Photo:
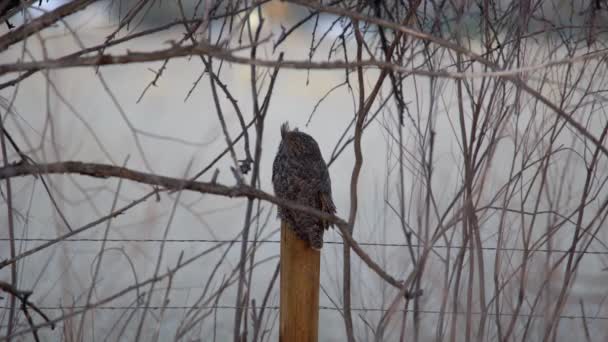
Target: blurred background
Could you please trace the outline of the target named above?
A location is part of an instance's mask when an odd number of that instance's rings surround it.
[[[606,155],[595,156],[595,146],[542,101],[503,78],[474,76],[462,78],[427,76],[401,72],[386,80],[370,111],[362,140],[363,164],[358,183],[359,206],[353,236],[389,274],[405,280],[420,257],[430,251],[417,285],[425,293],[386,323],[385,313],[398,292],[352,255],[352,311],[356,340],[466,340],[469,328],[477,340],[605,340],[608,311],[605,307],[608,251],[605,241]],[[175,273],[170,284],[165,281],[131,291],[88,312],[62,321],[55,330],[40,329],[43,340],[150,340],[158,333],[158,340],[223,341],[233,338],[242,230],[246,223],[247,199],[233,199],[191,192],[175,193],[163,192],[111,220],[18,261],[18,288],[34,291],[31,300],[53,319],[122,291],[222,243]],[[257,67],[257,83],[252,85],[251,66],[213,59],[213,67],[225,90],[219,89],[216,105],[209,77],[199,55],[161,61],[101,67],[79,67],[42,70],[10,87],[3,84],[19,74],[3,74],[0,80],[4,124],[24,153],[40,164],[70,160],[114,165],[165,176],[187,179],[214,163],[198,180],[210,182],[218,169],[217,183],[236,185],[230,153],[216,159],[228,146],[217,108],[219,104],[231,140],[243,131],[235,105],[247,124],[255,118],[252,86],[265,98],[273,68]],[[332,14],[313,15],[316,9],[284,2],[134,1],[99,1],[0,53],[0,65],[58,58],[86,48],[182,20],[182,14],[194,19],[249,6],[256,9],[213,21],[197,32],[196,39],[210,42],[225,39],[237,56],[250,56],[250,34],[261,26],[257,59],[311,61],[355,60],[356,46],[350,19]],[[560,1],[464,1],[458,4],[423,2],[407,26],[463,46],[508,70],[605,51],[605,3]],[[260,138],[253,127],[248,131],[249,147],[242,138],[233,148],[241,161],[261,138],[259,188],[272,194],[271,165],[280,141],[279,127],[284,121],[315,137],[330,168],[333,194],[339,217],[348,218],[351,202],[350,186],[354,160],[352,139],[360,92],[368,97],[382,71],[373,67],[364,68],[364,88],[358,86],[356,69],[283,68],[279,70]],[[66,174],[12,179],[12,195],[17,255],[100,218],[150,192],[153,187],[133,182]],[[606,127],[604,55],[597,58],[520,73],[516,75],[600,140]],[[255,201],[249,236],[249,249],[245,290],[249,308],[267,298],[260,338],[278,340],[278,281],[273,278],[279,259],[279,224],[273,204]],[[337,230],[328,231],[322,253],[319,341],[344,341],[342,238]],[[473,74],[495,71],[441,46],[410,37],[403,40],[400,61],[390,60],[406,69],[457,72]],[[185,37],[185,26],[177,24],[103,50],[110,55],[167,49]],[[324,5],[400,23],[414,2],[337,2]],[[17,27],[70,2],[50,0],[14,15],[9,21]],[[384,59],[379,30],[373,23],[361,23],[367,41],[366,58]],[[476,146],[472,189],[466,190],[466,155],[463,141]],[[255,317],[246,309],[242,321],[246,341],[253,339]],[[9,230],[0,228],[1,259],[9,257]],[[4,337],[8,322],[8,296],[3,296],[0,319]],[[143,10],[117,31],[132,9],[143,4]],[[138,330],[144,307],[149,307],[141,336]],[[23,315],[18,315],[17,331],[29,326]],[[0,269],[0,280],[11,281],[10,269]],[[6,204],[1,213],[2,227],[8,227]],[[9,149],[8,162],[19,161],[19,154]],[[10,34],[8,27],[1,26],[0,35]],[[397,34],[385,29],[389,42]],[[282,34],[298,25],[287,37]]]

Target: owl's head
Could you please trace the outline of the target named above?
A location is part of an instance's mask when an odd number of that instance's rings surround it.
[[[314,139],[309,135],[305,133],[301,132],[296,128],[290,131],[288,122],[286,122],[281,125],[281,133],[282,141],[285,145],[289,153],[294,156],[298,156],[308,154],[320,154],[318,145]]]

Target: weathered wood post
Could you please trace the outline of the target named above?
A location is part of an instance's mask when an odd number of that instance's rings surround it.
[[[318,336],[319,290],[320,284],[320,251],[312,249],[307,241],[298,239],[296,233],[282,220],[281,229],[280,275],[280,323],[279,342],[317,342]]]

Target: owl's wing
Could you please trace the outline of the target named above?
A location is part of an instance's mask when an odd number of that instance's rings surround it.
[[[272,172],[272,181],[275,195],[280,198],[288,198],[289,193],[290,189],[289,189],[288,166],[286,160],[283,141],[280,143],[277,154],[273,163]],[[277,206],[277,216],[282,219],[286,219],[289,220],[289,211],[284,208],[280,206]]]
[[[330,214],[334,214],[336,213],[336,209],[330,194],[321,192],[319,193],[320,209],[323,211]],[[327,221],[323,220],[322,221],[322,227],[326,229],[327,229],[334,224]]]
[[[320,173],[319,176],[320,180],[319,187],[319,197],[320,207],[322,211],[332,214],[336,214],[336,208],[333,202],[332,196],[331,185],[331,181],[328,169],[321,156],[320,163],[318,169]],[[322,221],[322,226],[326,229],[333,225],[329,222]]]

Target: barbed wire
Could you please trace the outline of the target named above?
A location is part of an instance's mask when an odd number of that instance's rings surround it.
[[[69,310],[73,309],[78,310],[88,309],[93,310],[119,311],[130,310],[180,310],[201,309],[210,310],[214,309],[221,310],[253,309],[253,306],[243,307],[228,305],[200,306],[113,306],[105,306],[93,307],[80,305],[82,306],[36,306],[42,310]],[[394,313],[412,313],[415,311],[421,314],[436,315],[442,314],[449,315],[466,315],[470,313],[463,311],[417,310],[410,309],[396,309]],[[539,318],[546,317],[545,314],[506,313],[482,312],[477,311],[469,314],[476,316],[486,315],[489,316],[514,317],[512,316]],[[569,314],[559,316],[560,319],[574,319],[597,320],[608,320],[608,316],[579,315]],[[351,311],[364,312],[386,312],[390,309],[378,308],[351,308]],[[343,311],[343,308],[321,305],[318,310],[331,311]],[[265,306],[265,310],[279,310],[279,306]],[[0,309],[9,309],[9,307],[3,306]],[[255,309],[262,308],[256,306]]]
[[[164,239],[127,238],[123,239],[109,238],[105,242],[150,243],[159,243],[163,242],[168,243],[232,243],[243,242],[239,239]],[[483,246],[479,249],[486,251],[495,251],[500,249],[502,251],[551,253],[568,253],[572,251],[566,249],[549,249],[545,248],[539,249],[529,249],[510,247]],[[357,243],[362,246],[381,247],[410,247],[405,243],[362,242]],[[82,242],[104,242],[103,238],[76,238],[72,239],[63,239],[56,242],[67,242],[71,243]],[[14,238],[13,241],[34,242],[49,242],[58,240],[51,238]],[[456,245],[455,246],[439,245],[433,245],[432,249],[451,249],[456,250],[463,249],[470,249],[473,247]],[[604,251],[574,250],[574,253],[583,253],[593,255],[608,255],[608,250]],[[266,239],[264,240],[247,240],[248,243],[266,243],[279,244],[281,240],[274,240]],[[324,244],[335,245],[343,245],[343,241],[324,241]],[[423,244],[412,244],[412,248],[424,248],[428,246]],[[10,238],[0,238],[0,242],[5,241],[10,241]]]

